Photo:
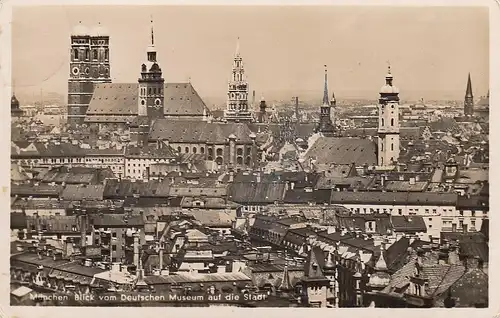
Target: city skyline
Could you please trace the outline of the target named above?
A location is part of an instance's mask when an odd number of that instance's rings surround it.
[[[150,18],[153,12],[158,59],[167,82],[186,82],[190,80],[203,98],[220,98],[224,100],[238,36],[251,92],[256,89],[257,98],[278,99],[300,94],[305,99],[322,98],[323,65],[329,65],[329,88],[339,98],[376,98],[390,61],[395,79],[395,85],[400,87],[403,99],[462,99],[465,91],[467,74],[471,73],[474,95],[478,97],[488,92],[489,56],[488,8],[460,8],[430,7],[425,8],[324,6],[320,7],[200,7],[164,6],[158,7],[110,6],[100,7],[97,15],[91,7],[66,6],[62,7],[18,7],[13,10],[13,77],[16,92],[27,94],[38,94],[40,90],[65,94],[69,69],[69,38],[72,28],[80,21],[90,28],[100,23],[109,31],[110,43],[111,76],[114,83],[136,83],[149,39]],[[45,62],[32,58],[32,50],[40,45],[40,39],[45,43],[45,49],[36,55]],[[44,25],[29,21],[51,16]],[[179,25],[183,25],[182,32],[171,31]],[[289,22],[302,20],[299,27]],[[184,23],[193,19],[200,23]],[[371,26],[364,29],[360,23]],[[375,49],[366,51],[366,45]],[[109,14],[111,9],[118,14]],[[346,32],[346,28],[357,32]]]

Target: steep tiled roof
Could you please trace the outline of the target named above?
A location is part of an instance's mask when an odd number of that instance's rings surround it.
[[[371,165],[377,165],[377,152],[376,144],[372,141],[368,139],[320,137],[310,148],[305,155],[306,160],[312,159],[319,164],[328,164],[332,163],[339,164],[354,164],[357,166],[362,166],[366,164]]]
[[[403,237],[394,243],[387,249],[385,253],[385,257],[388,269],[391,272],[395,272],[402,268],[407,260],[408,250],[410,243],[409,238]]]
[[[207,143],[222,144],[226,142],[231,134],[236,135],[236,143],[251,143],[250,134],[252,133],[247,124],[243,123],[229,123],[211,122],[191,120],[182,120],[174,121],[168,119],[159,119],[154,122],[150,134],[150,140],[165,140],[178,143],[182,142],[189,143]]]
[[[182,212],[185,214],[190,215],[200,222],[205,226],[220,226],[227,227],[232,225],[232,222],[236,220],[236,212],[228,210],[191,210]]]
[[[131,197],[135,195],[139,195],[141,197],[166,197],[169,195],[170,187],[168,180],[159,181],[155,180],[151,180],[147,182],[143,182],[139,181],[133,182],[129,180],[107,179],[105,185],[103,195],[106,198],[118,198]]]
[[[37,230],[41,230],[46,231],[50,233],[79,233],[81,228],[81,223],[77,216],[43,216],[37,217],[31,216],[27,216],[27,225],[29,229],[33,224]],[[90,227],[87,225],[87,232],[90,232]]]
[[[128,158],[152,158],[169,159],[173,159],[177,157],[177,152],[171,147],[160,141],[159,144],[148,144],[140,146],[131,145],[126,148],[125,155]]]
[[[395,215],[391,217],[391,219],[393,228],[395,232],[413,233],[426,232],[427,228],[425,223],[423,217],[414,215],[415,216],[403,216]]]
[[[100,84],[96,86],[94,93],[87,112],[87,121],[91,121],[94,116],[100,116],[113,115],[118,116],[137,115],[138,109],[138,103],[137,99],[138,93],[138,83],[114,83],[112,84]],[[165,115],[170,116],[203,116],[204,109],[208,109],[196,91],[190,83],[165,83],[164,88],[164,107]]]
[[[36,179],[46,183],[58,183],[75,184],[79,183],[84,184],[92,184],[99,183],[103,182],[106,178],[111,178],[115,177],[111,169],[107,168],[100,168],[78,167],[69,168],[67,167],[58,167],[50,170],[37,176]]]
[[[45,143],[36,142],[23,147],[19,146],[19,151],[15,151],[10,155],[14,158],[39,157],[80,157],[85,156],[86,150],[79,147],[79,146],[68,143],[55,144],[51,143]]]
[[[16,196],[24,197],[31,196],[54,197],[58,198],[64,188],[59,185],[51,186],[53,185],[45,184],[34,185],[30,184],[21,184],[19,185],[11,184],[11,196]]]
[[[236,182],[229,185],[228,192],[228,198],[233,201],[241,204],[262,203],[272,203],[283,200],[285,192],[285,184],[276,182],[267,183],[245,182]]]
[[[457,195],[453,193],[448,193],[414,192],[416,193],[408,192],[357,192],[337,191],[333,191],[331,195],[331,202],[335,204],[377,204],[410,205],[439,205],[437,206],[449,205],[456,206]]]
[[[460,242],[459,245],[460,254],[461,256],[470,257],[476,257],[480,260],[486,263],[488,262],[489,258],[489,248],[487,243],[485,242]]]
[[[480,305],[488,305],[488,275],[479,269],[475,269],[465,273],[461,278],[454,282],[450,289],[450,294],[456,302],[455,307],[472,307]]]
[[[130,216],[119,214],[100,214],[92,216],[92,221],[95,227],[144,227],[144,222],[143,217],[139,215],[134,215]]]
[[[322,249],[318,247],[313,247],[310,251],[306,262],[304,266],[304,278],[302,279],[309,280],[327,280],[323,273],[322,269],[324,265],[325,261],[325,255]]]
[[[71,201],[90,200],[103,200],[104,185],[72,185],[70,184],[65,187],[61,195],[62,199]]]
[[[439,265],[427,266],[423,266],[421,270],[422,277],[428,280],[428,284],[426,292],[430,295],[437,296],[441,294],[447,290],[453,284],[465,273],[465,268],[460,265],[437,264]]]

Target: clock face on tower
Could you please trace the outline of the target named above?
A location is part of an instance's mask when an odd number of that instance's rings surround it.
[[[158,108],[162,107],[161,106],[161,99],[157,98],[155,101],[155,106]]]
[[[77,67],[73,67],[72,72],[74,75],[78,75],[79,73],[79,68]]]

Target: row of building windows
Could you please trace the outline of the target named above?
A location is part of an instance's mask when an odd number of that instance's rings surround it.
[[[161,87],[149,87],[148,86],[147,91],[145,87],[141,87],[141,94],[142,96],[146,95],[146,90],[148,95],[162,95],[163,93],[163,88]]]
[[[76,61],[82,59],[89,60],[90,58],[90,51],[89,49],[85,49],[82,53],[79,49],[74,49],[73,52],[73,59]],[[93,50],[92,55],[93,53],[93,60],[98,60],[99,58],[99,54],[98,50]],[[109,59],[109,51],[107,50],[103,50],[105,51],[100,51],[103,52],[104,52],[104,59],[107,60]],[[102,53],[101,54],[102,57]]]

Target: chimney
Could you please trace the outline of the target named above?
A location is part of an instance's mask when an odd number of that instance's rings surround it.
[[[415,177],[410,177],[409,184],[411,185],[415,185],[416,181]]]
[[[85,210],[83,210],[81,215],[80,216],[80,221],[81,219],[80,225],[81,243],[82,244],[80,244],[83,254],[86,247],[87,235],[87,215]]]
[[[139,238],[138,234],[134,234],[133,239],[133,247],[134,253],[133,260],[134,264],[138,269],[139,265]]]
[[[292,190],[294,189],[295,185],[295,183],[293,182],[291,182],[290,187]]]
[[[385,175],[381,175],[381,181],[380,179],[381,183],[381,186],[384,187],[385,185]]]
[[[327,234],[332,234],[336,232],[336,230],[334,226],[329,226],[327,229]]]
[[[256,181],[257,183],[261,183],[261,175],[260,170],[258,173],[257,171],[257,176]]]
[[[159,257],[159,268],[161,272],[163,269],[163,244],[164,243],[160,242],[161,246],[160,244]]]
[[[229,172],[229,182],[233,182],[234,180],[234,171],[232,170],[230,171]]]
[[[92,265],[92,260],[90,258],[86,258],[88,259],[85,259],[84,266],[89,267],[93,266]]]
[[[114,273],[116,273],[120,272],[121,268],[120,263],[119,263],[116,262],[111,264],[111,268],[110,271]]]
[[[157,146],[156,144],[157,148],[157,149],[161,149],[162,147],[162,141],[161,140],[157,140]]]

